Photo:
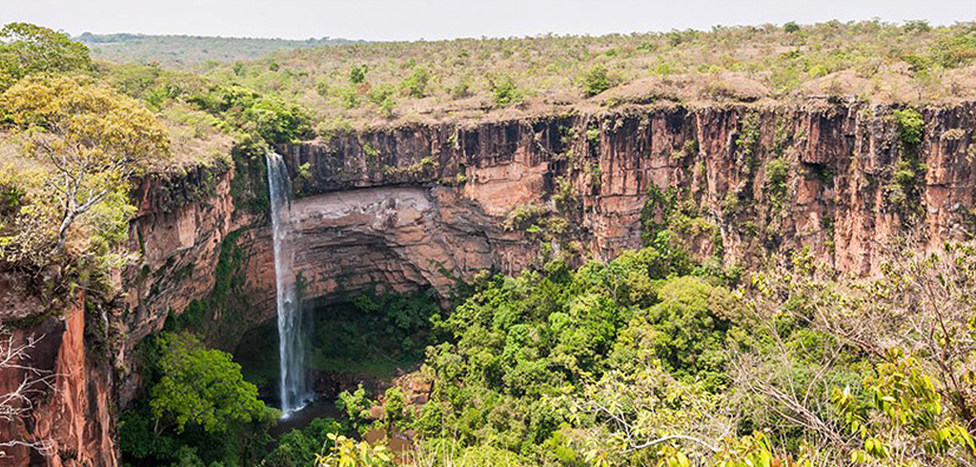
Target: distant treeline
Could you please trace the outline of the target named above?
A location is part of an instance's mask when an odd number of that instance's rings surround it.
[[[225,61],[248,60],[281,51],[322,46],[354,44],[366,42],[331,37],[311,38],[304,40],[217,37],[180,35],[151,35],[127,33],[99,34],[85,32],[71,39],[89,46],[93,58],[121,63],[130,62],[138,62],[143,63],[156,62],[172,66],[196,65],[210,60]]]
[[[173,39],[212,40],[249,42],[264,42],[292,44],[297,46],[304,45],[331,45],[361,43],[367,42],[360,40],[351,40],[326,36],[319,38],[312,37],[304,40],[295,40],[275,38],[258,38],[184,35],[153,35],[126,33],[102,34],[94,34],[90,32],[85,32],[80,35],[73,37],[74,40],[88,44],[118,43],[142,39],[153,40],[162,38]]]

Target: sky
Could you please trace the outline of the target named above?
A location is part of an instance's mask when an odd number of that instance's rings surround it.
[[[843,21],[878,18],[889,23],[921,18],[935,25],[976,20],[976,0],[524,0],[0,0],[0,25],[15,21],[30,22],[76,35],[83,32],[104,33],[118,32],[297,39],[326,36],[351,39],[380,40],[433,40],[463,37],[504,37],[546,34],[598,34],[658,31],[692,28],[709,30],[713,25],[780,24],[790,21],[810,23],[836,19]]]

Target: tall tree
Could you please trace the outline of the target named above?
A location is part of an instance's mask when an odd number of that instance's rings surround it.
[[[19,242],[21,247],[31,247],[44,254],[47,238],[52,243],[46,253],[61,254],[72,228],[82,217],[98,208],[118,211],[127,207],[127,193],[131,180],[146,169],[151,162],[168,154],[169,134],[152,114],[139,103],[85,77],[27,77],[7,90],[0,99],[0,106],[22,133],[24,155],[44,164],[49,174],[44,184],[45,189],[32,213],[35,218],[30,224],[34,232],[20,232],[31,235],[31,241]],[[123,228],[128,216],[108,213],[105,217],[110,225],[95,226],[102,230]]]

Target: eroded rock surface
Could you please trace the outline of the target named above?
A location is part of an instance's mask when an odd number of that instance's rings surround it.
[[[808,247],[817,257],[848,273],[869,274],[877,267],[882,250],[903,233],[919,234],[924,249],[968,234],[974,226],[976,105],[925,109],[925,137],[919,148],[909,148],[925,169],[918,177],[918,192],[898,200],[892,184],[898,161],[908,157],[890,108],[824,103],[801,108],[642,108],[597,115],[564,115],[460,127],[449,125],[400,127],[281,147],[299,192],[288,217],[296,229],[296,270],[307,282],[309,296],[323,297],[351,295],[376,286],[402,291],[430,286],[447,297],[457,277],[464,280],[483,268],[515,273],[536,263],[542,244],[577,261],[589,258],[604,260],[641,245],[642,226],[666,224],[699,256],[709,256],[726,265],[757,265],[771,252]],[[132,224],[132,246],[143,252],[143,262],[124,272],[124,292],[108,319],[123,332],[110,353],[118,357],[112,365],[92,363],[75,321],[86,312],[79,305],[67,311],[51,363],[67,371],[57,394],[37,410],[33,420],[12,429],[28,438],[51,438],[61,447],[59,453],[36,458],[41,465],[115,465],[113,400],[123,405],[134,396],[139,380],[118,368],[136,368],[132,348],[148,334],[161,328],[166,317],[211,294],[222,246],[241,249],[248,307],[222,309],[205,318],[231,328],[247,327],[274,316],[273,252],[267,215],[241,209],[231,191],[236,174],[232,169],[165,180],[146,179],[136,200],[140,212]],[[671,189],[680,220],[648,200]],[[0,297],[4,307],[28,308],[31,298],[16,299],[8,292]],[[227,348],[245,328],[217,336],[213,344]],[[535,228],[515,225],[519,213],[534,213]],[[783,179],[775,177],[776,165],[786,168]],[[45,330],[48,322],[18,332]],[[194,191],[194,196],[173,200],[183,191]],[[304,163],[309,177],[298,176]]]

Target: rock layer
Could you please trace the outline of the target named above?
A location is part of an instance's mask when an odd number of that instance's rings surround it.
[[[338,299],[375,287],[402,291],[431,286],[446,298],[456,282],[486,268],[513,273],[537,263],[539,252],[564,252],[573,262],[588,258],[605,260],[642,243],[642,225],[667,224],[697,254],[729,265],[754,266],[776,250],[809,248],[817,257],[848,273],[867,274],[877,268],[883,249],[903,233],[917,233],[923,248],[968,235],[973,226],[976,104],[924,110],[925,138],[917,149],[899,143],[899,128],[889,107],[823,103],[802,108],[634,108],[593,115],[561,115],[460,127],[452,125],[408,126],[337,135],[330,140],[280,146],[299,192],[289,217],[299,231],[295,269],[308,283],[307,295]],[[165,319],[212,292],[221,247],[230,239],[245,255],[243,290],[252,300],[233,316],[215,312],[206,318],[237,330],[212,343],[229,349],[246,326],[274,317],[274,279],[271,237],[266,216],[235,207],[235,170],[201,170],[182,177],[145,179],[136,200],[140,212],[132,224],[132,246],[142,251],[143,262],[124,272],[123,293],[106,319],[126,337],[113,343],[114,368],[136,368],[132,349],[139,340],[161,328]],[[79,303],[64,314],[67,325],[50,344],[51,364],[66,371],[57,394],[39,406],[32,419],[11,429],[28,439],[53,439],[60,450],[47,456],[20,453],[15,464],[115,466],[117,461],[112,435],[116,400],[123,406],[138,390],[137,372],[126,373],[86,357],[83,336],[84,308]],[[919,190],[899,200],[893,179],[899,161],[915,154],[925,169],[918,177]],[[684,221],[675,222],[651,194],[669,191]],[[5,307],[26,309],[31,297],[0,296]],[[17,333],[43,331],[52,325],[49,320]]]

